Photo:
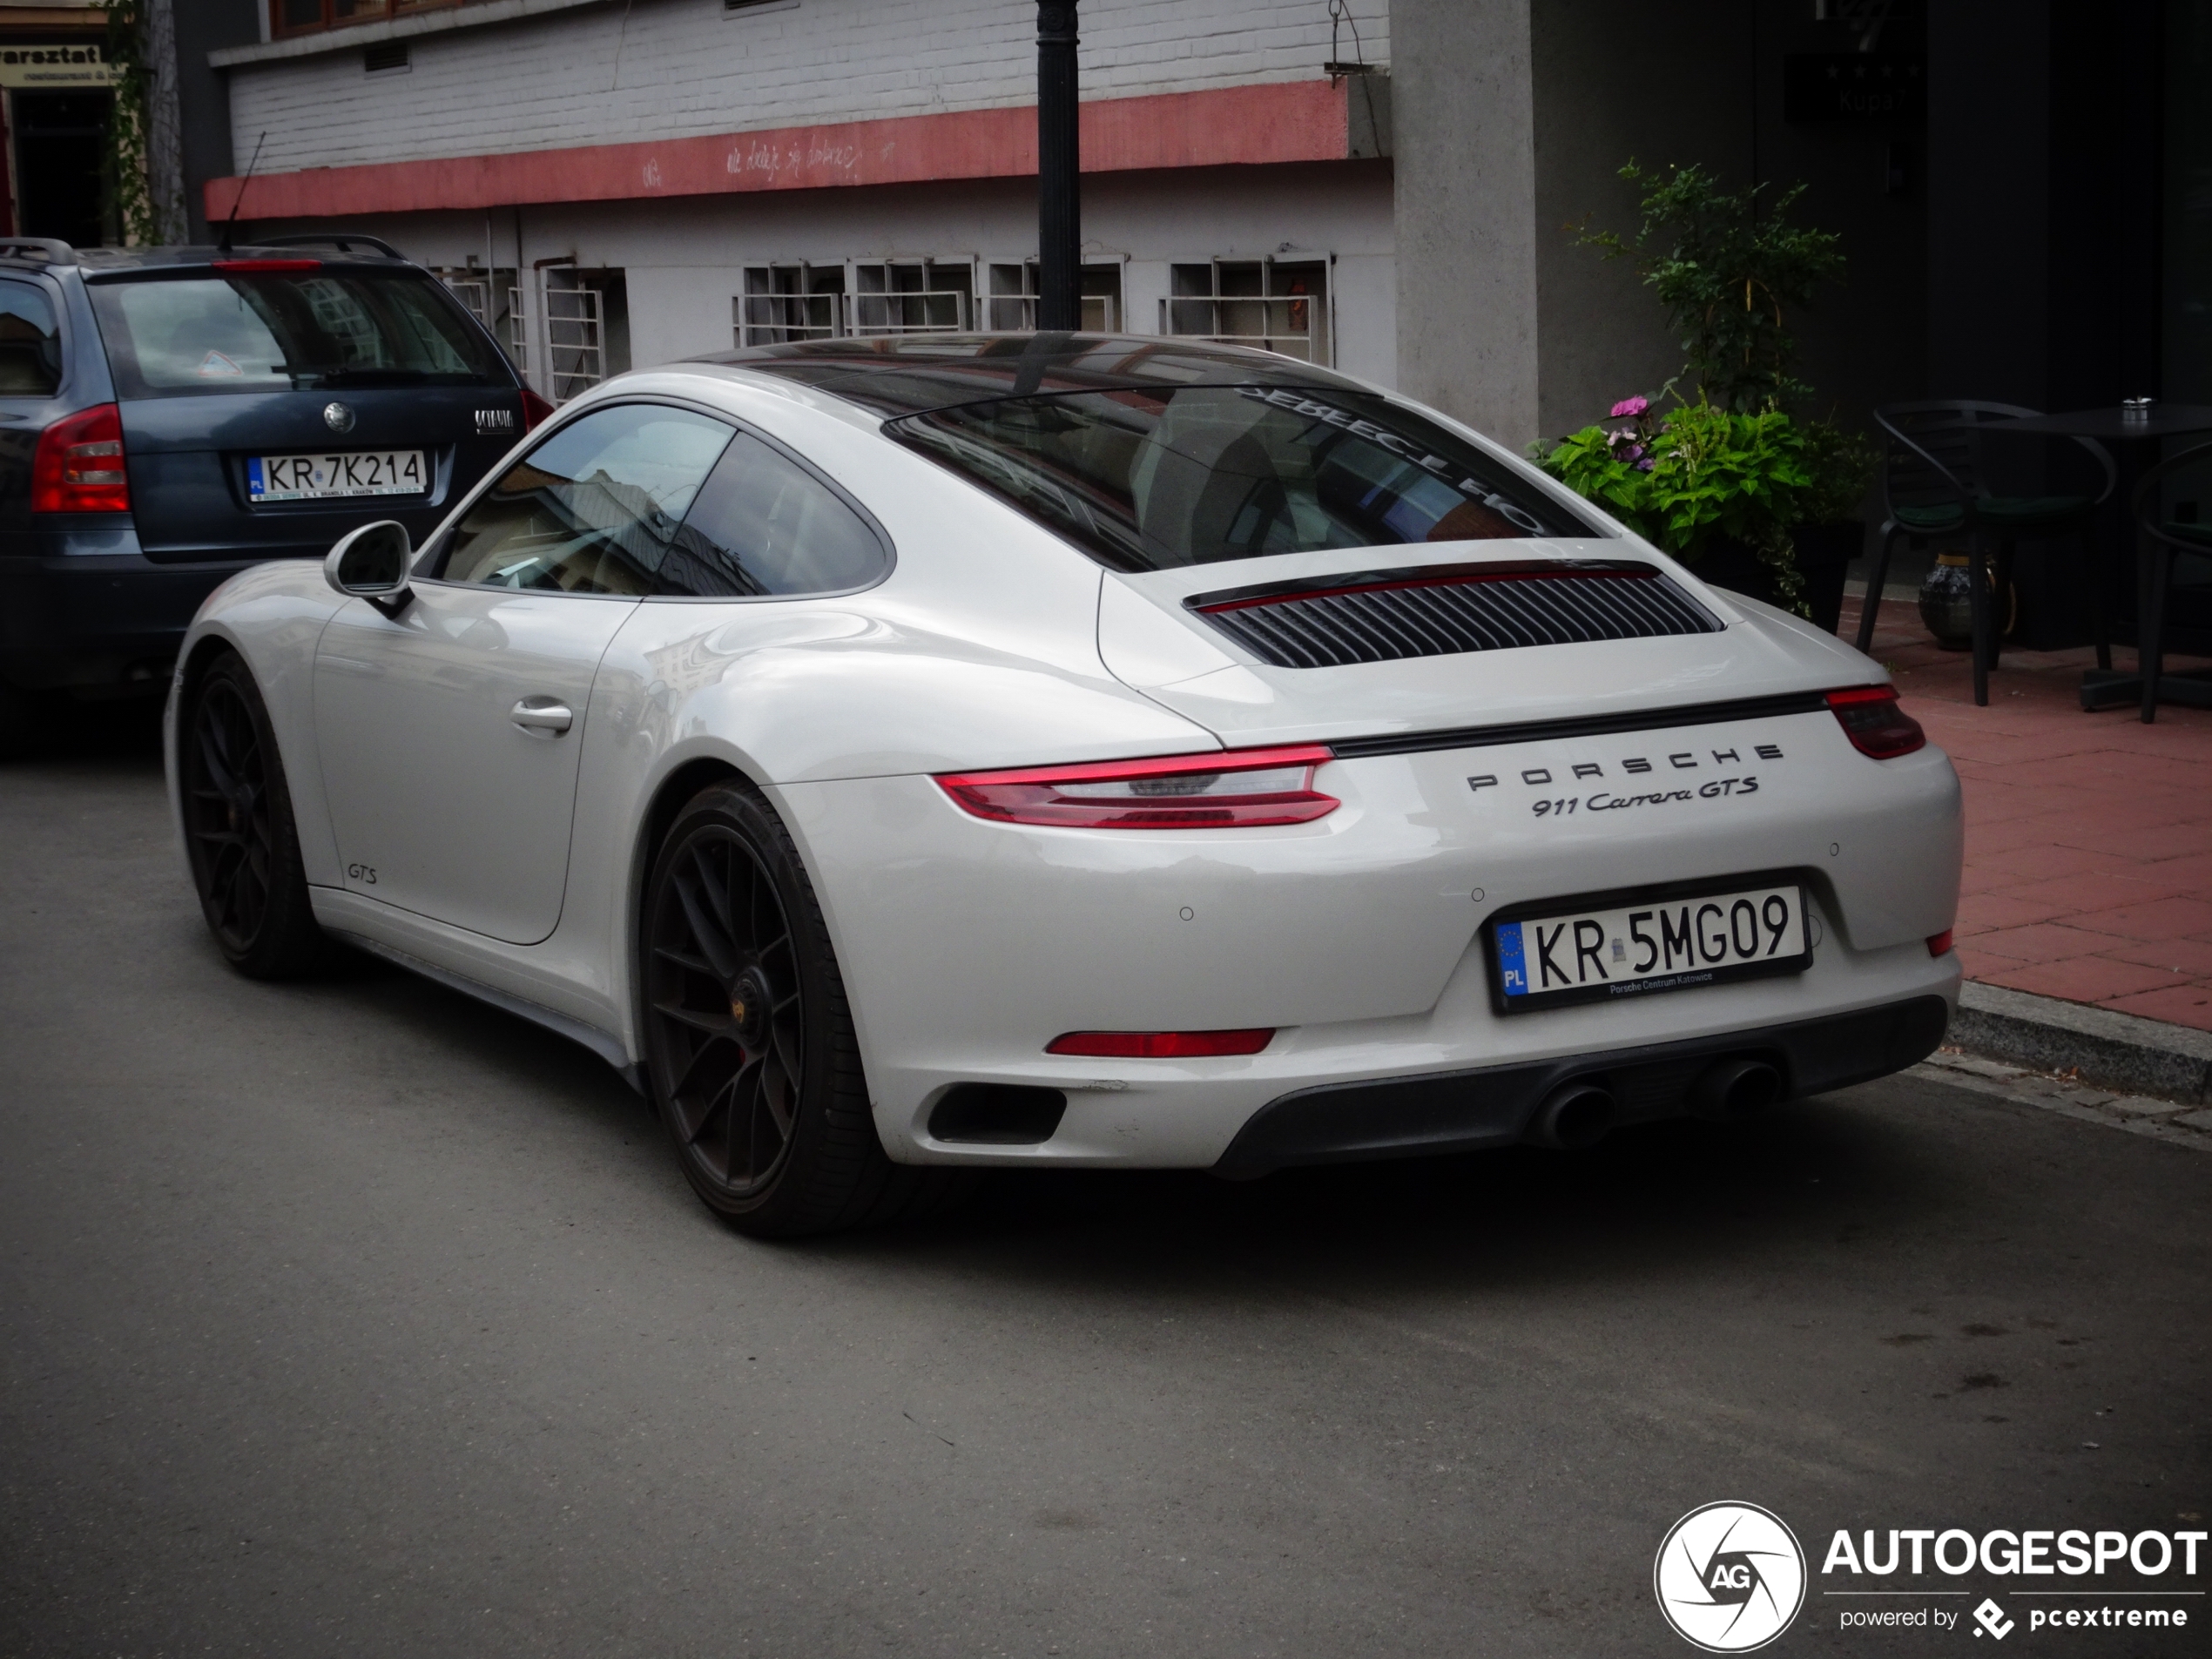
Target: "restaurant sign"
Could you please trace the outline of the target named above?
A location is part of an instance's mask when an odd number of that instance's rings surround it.
[[[115,80],[114,67],[105,61],[100,44],[91,43],[18,44],[0,45],[0,86],[13,91],[61,91],[109,87]]]
[[[1925,114],[1926,61],[1924,54],[1894,53],[1789,54],[1784,60],[1784,119],[1792,123],[1834,121],[1919,121]]]

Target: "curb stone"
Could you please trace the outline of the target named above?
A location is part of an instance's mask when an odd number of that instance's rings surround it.
[[[2120,1095],[2157,1097],[2189,1105],[2212,1105],[2212,1033],[1998,987],[1967,981],[1945,1041],[1968,1053],[2047,1073],[2067,1073]]]
[[[2041,1075],[1945,1047],[1911,1069],[1911,1073],[1979,1093],[2158,1140],[2212,1153],[2212,1110],[2149,1097],[2117,1096],[2063,1078]]]

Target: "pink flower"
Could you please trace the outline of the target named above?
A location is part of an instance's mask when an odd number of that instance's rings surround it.
[[[1609,415],[1614,418],[1635,418],[1642,416],[1649,409],[1649,401],[1640,395],[1622,400],[1613,406]]]

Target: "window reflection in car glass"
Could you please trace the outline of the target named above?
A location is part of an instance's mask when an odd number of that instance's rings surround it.
[[[888,563],[885,549],[869,525],[823,482],[766,442],[742,432],[734,438],[696,499],[669,559],[660,567],[660,592],[702,597],[763,597],[846,591],[875,581]]]
[[[44,293],[25,282],[0,281],[0,395],[50,396],[59,386],[62,354],[54,311]]]
[[[892,421],[886,430],[1033,515],[1112,568],[1141,570],[1337,548],[1593,533],[1488,455],[1416,412],[1363,392],[1242,386],[1052,395],[960,405]]]
[[[562,428],[516,463],[473,507],[455,534],[442,566],[448,580],[536,590],[640,596],[662,591],[658,573],[671,556],[683,518],[735,430],[728,424],[690,411],[655,405],[619,405],[592,412]]]

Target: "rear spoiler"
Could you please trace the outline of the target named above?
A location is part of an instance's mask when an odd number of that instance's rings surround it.
[[[251,245],[257,247],[277,248],[331,246],[342,253],[354,253],[357,246],[383,257],[404,260],[408,257],[381,239],[354,232],[341,232],[254,238]]]

